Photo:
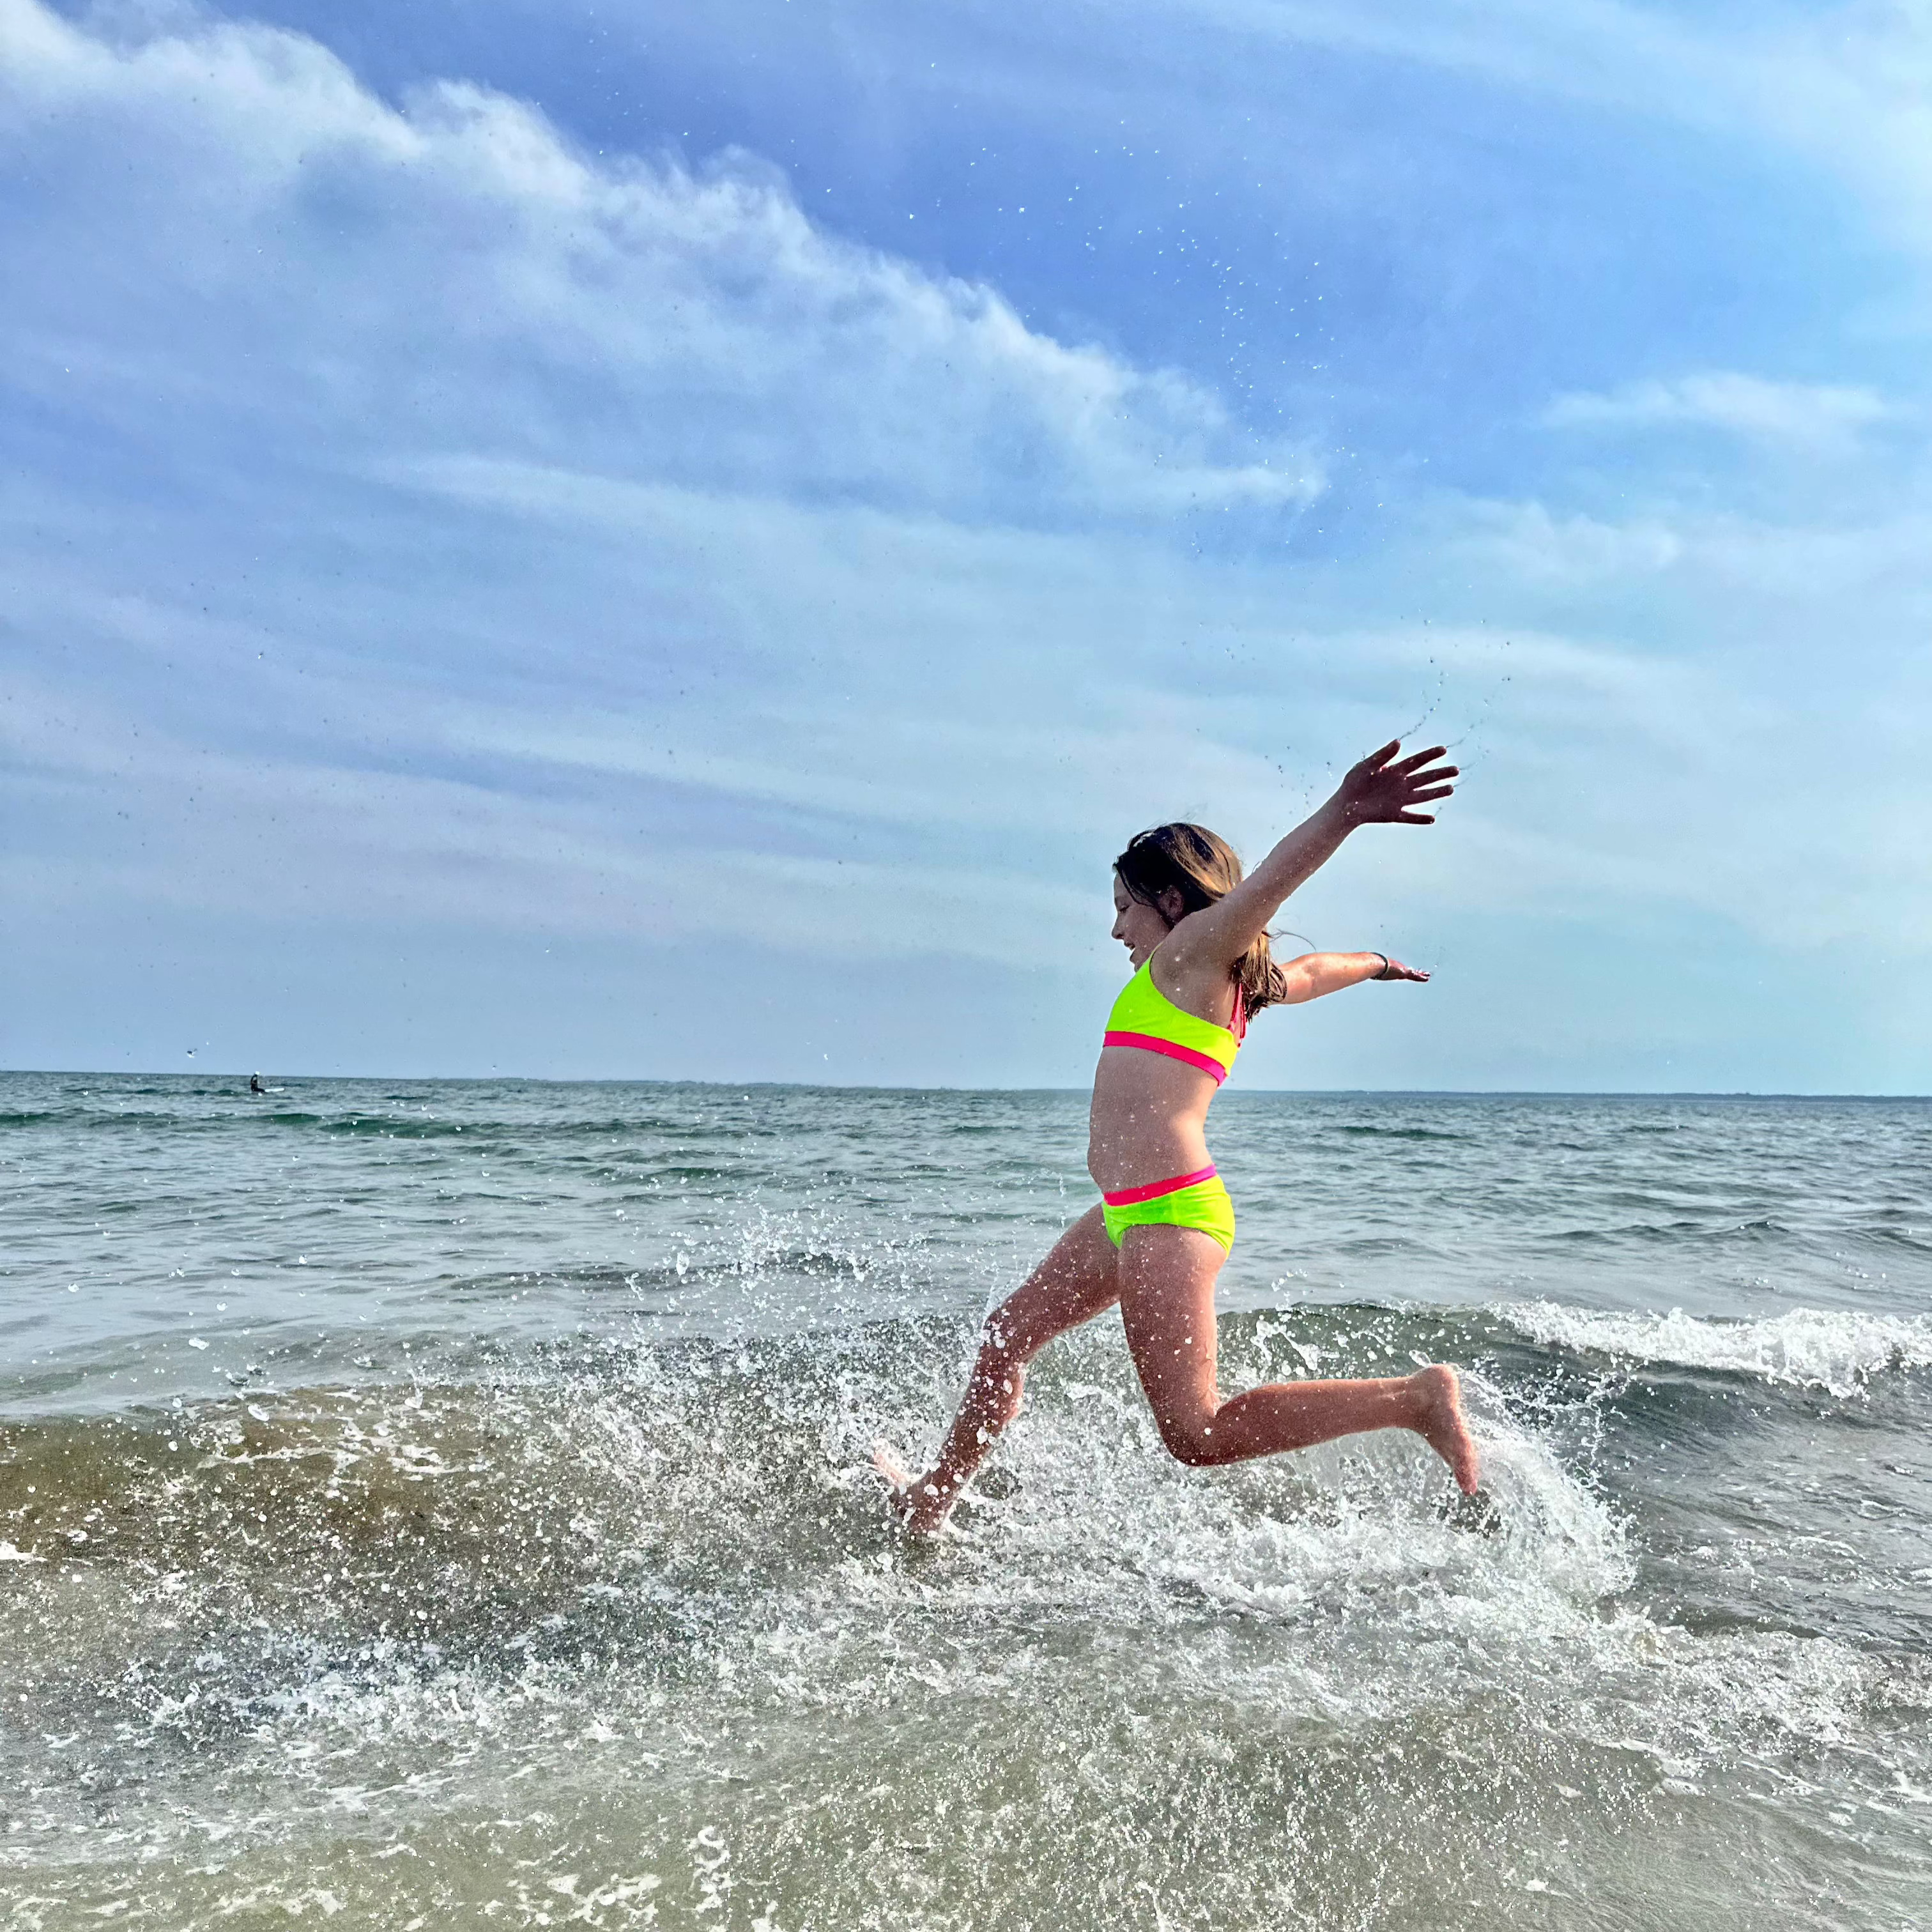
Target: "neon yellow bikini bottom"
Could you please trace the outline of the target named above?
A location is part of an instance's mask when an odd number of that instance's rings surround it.
[[[1138,1226],[1163,1225],[1194,1228],[1208,1234],[1231,1251],[1236,1224],[1231,1198],[1212,1165],[1195,1173],[1104,1195],[1103,1220],[1108,1238],[1118,1247],[1127,1228]]]

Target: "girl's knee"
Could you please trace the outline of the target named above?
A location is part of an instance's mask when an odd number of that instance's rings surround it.
[[[1175,1460],[1189,1467],[1211,1466],[1221,1459],[1215,1439],[1214,1420],[1210,1414],[1186,1416],[1157,1415],[1156,1420],[1164,1446]]]

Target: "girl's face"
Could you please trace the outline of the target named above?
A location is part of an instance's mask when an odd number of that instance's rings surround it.
[[[1116,915],[1111,935],[1128,949],[1132,964],[1138,970],[1172,928],[1160,910],[1136,899],[1130,894],[1117,873],[1113,880],[1113,893]]]

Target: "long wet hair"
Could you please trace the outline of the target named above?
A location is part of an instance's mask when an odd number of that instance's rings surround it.
[[[1244,874],[1239,859],[1226,842],[1204,826],[1176,821],[1137,833],[1114,862],[1114,869],[1130,897],[1160,910],[1162,896],[1171,889],[1180,895],[1185,916],[1215,903],[1242,880]],[[1263,932],[1234,964],[1232,976],[1239,985],[1246,1011],[1250,1015],[1282,998],[1282,970],[1271,958],[1269,936]]]

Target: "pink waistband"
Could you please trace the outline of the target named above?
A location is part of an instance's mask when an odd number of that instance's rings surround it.
[[[1122,1207],[1160,1198],[1215,1178],[1216,1169],[1211,1163],[1199,1171],[1112,1192],[1103,1192],[1103,1200],[1108,1207]]]
[[[1151,1052],[1183,1061],[1210,1074],[1218,1085],[1225,1082],[1229,1069],[1224,1064],[1209,1055],[1162,1037],[1136,1032],[1111,1030],[1103,1034],[1103,1046],[1120,1046]]]

